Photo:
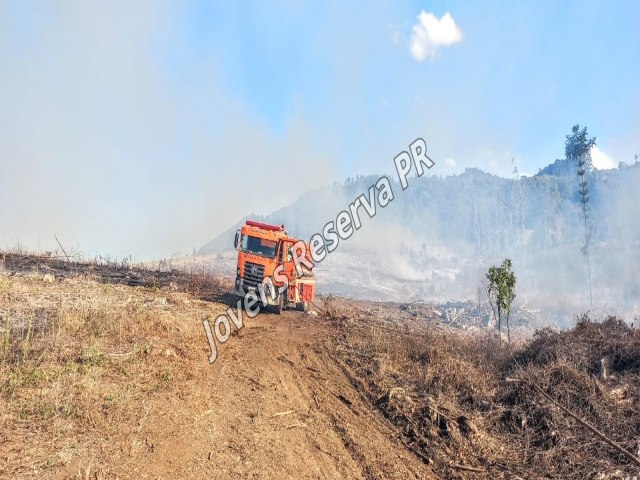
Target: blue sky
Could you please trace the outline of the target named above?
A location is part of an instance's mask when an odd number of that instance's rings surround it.
[[[187,41],[173,59],[184,67],[185,51],[199,57],[210,56],[223,74],[224,90],[244,103],[252,116],[263,121],[273,135],[282,135],[293,116],[299,115],[311,123],[319,146],[331,145],[330,154],[338,159],[340,176],[388,169],[388,157],[416,135],[424,135],[440,157],[453,157],[460,166],[471,165],[508,175],[511,156],[521,162],[522,169],[533,173],[562,154],[562,138],[576,121],[589,126],[603,150],[616,159],[629,161],[640,147],[637,142],[639,101],[640,7],[636,2],[548,2],[393,2],[364,7],[360,4],[323,6],[293,2],[273,6],[239,5],[212,8],[207,1],[187,11],[182,25]],[[407,52],[412,28],[420,11],[433,12],[438,18],[449,11],[463,33],[463,42],[440,50],[433,61],[418,62]],[[388,155],[375,155],[379,149]]]
[[[632,1],[430,2],[182,2],[0,2],[0,176],[5,187],[0,192],[0,242],[39,248],[49,248],[54,231],[84,253],[109,253],[115,255],[159,256],[196,248],[248,212],[268,213],[290,202],[310,187],[357,174],[390,173],[394,156],[418,136],[425,138],[436,165],[431,173],[448,175],[472,166],[510,177],[514,158],[520,171],[532,174],[563,155],[563,139],[574,123],[588,125],[606,162],[631,161],[640,150],[640,3]],[[410,51],[421,12],[439,22],[448,12],[457,33],[448,40],[431,31],[430,54],[419,60]]]

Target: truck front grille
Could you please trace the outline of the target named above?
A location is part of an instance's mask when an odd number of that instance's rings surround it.
[[[250,262],[245,262],[244,271],[244,285],[247,286],[255,287],[263,281],[264,275],[264,267],[265,266]]]

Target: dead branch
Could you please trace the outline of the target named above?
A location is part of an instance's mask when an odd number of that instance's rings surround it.
[[[67,254],[64,248],[61,244],[56,235],[55,233],[54,236],[54,237],[56,241],[62,250],[68,262],[70,262],[69,256]]]

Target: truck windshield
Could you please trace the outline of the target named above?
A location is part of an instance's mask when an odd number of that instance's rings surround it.
[[[241,247],[243,252],[250,253],[270,258],[274,258],[276,253],[276,241],[266,239],[247,235],[242,235]]]

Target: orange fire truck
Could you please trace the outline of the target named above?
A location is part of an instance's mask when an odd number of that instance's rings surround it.
[[[309,244],[304,242],[305,252],[301,252],[299,243],[295,253],[293,248],[300,240],[287,234],[283,225],[278,226],[247,220],[245,224],[236,232],[234,246],[238,252],[237,273],[235,284],[235,294],[244,297],[249,291],[253,291],[274,310],[279,314],[285,307],[294,307],[299,310],[306,311],[309,303],[313,301],[315,290],[315,281],[312,270],[303,265],[312,265]],[[296,254],[300,257],[303,253],[308,262],[301,261],[295,262]],[[295,263],[299,264],[297,269]]]

